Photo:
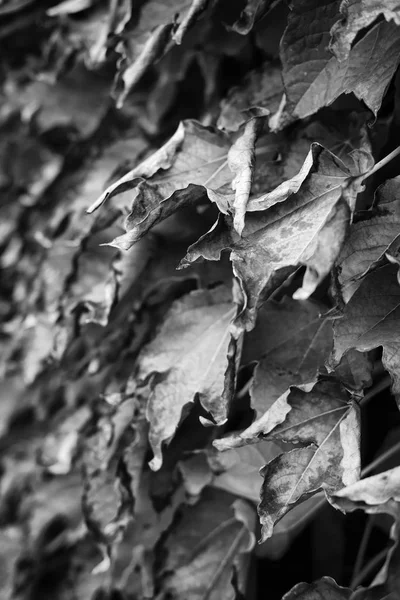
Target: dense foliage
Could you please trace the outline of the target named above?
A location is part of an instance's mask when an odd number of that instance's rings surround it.
[[[41,600],[231,600],[263,598],[293,600],[378,600],[400,598],[400,417],[397,405],[400,385],[400,4],[393,0],[147,0],[0,0],[0,36],[1,340],[0,599]]]

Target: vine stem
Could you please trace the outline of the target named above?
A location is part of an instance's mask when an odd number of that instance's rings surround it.
[[[374,519],[375,515],[368,515],[368,519],[365,527],[358,550],[357,554],[354,568],[353,573],[350,584],[350,588],[355,589],[359,574],[362,572],[362,567],[364,563],[364,560],[370,536],[372,532],[374,524]]]
[[[365,477],[367,475],[387,459],[391,457],[400,451],[400,441],[385,452],[379,456],[361,471],[361,477]],[[326,504],[327,500],[323,492],[320,492],[314,496],[319,496],[321,499],[306,515],[297,522],[297,526],[305,520],[307,521],[312,519],[322,508]]]
[[[362,583],[365,579],[369,575],[375,571],[378,566],[386,557],[388,550],[387,548],[381,551],[374,557],[370,560],[360,572],[358,576],[352,582],[352,588],[354,589]]]
[[[373,168],[372,168],[367,172],[355,178],[357,180],[363,181],[374,174],[382,168],[400,154],[400,146],[391,152],[385,157],[376,163]]]

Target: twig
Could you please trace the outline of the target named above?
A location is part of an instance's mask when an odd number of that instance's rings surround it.
[[[400,146],[399,146],[385,157],[381,160],[376,163],[372,169],[366,173],[363,174],[356,178],[356,179],[360,179],[362,181],[376,173],[379,170],[391,161],[400,154]]]

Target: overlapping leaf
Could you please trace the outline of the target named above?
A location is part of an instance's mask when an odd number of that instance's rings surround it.
[[[331,577],[324,577],[323,578],[310,584],[306,583],[300,583],[298,584],[284,596],[282,600],[349,600],[352,593],[350,589],[339,586]]]
[[[351,50],[347,58],[341,62],[329,52],[330,30],[339,18],[339,2],[335,0],[326,0],[318,3],[308,0],[303,0],[293,5],[286,30],[281,42],[281,58],[283,66],[283,77],[287,98],[287,110],[299,118],[305,118],[331,103],[344,93],[353,93],[368,106],[375,115],[381,106],[383,96],[399,63],[400,37],[400,29],[392,22],[382,22],[375,25]]]
[[[372,269],[385,263],[385,253],[396,257],[400,246],[400,203],[399,199],[400,185],[400,178],[394,178],[381,186],[376,192],[373,209],[363,214],[363,219],[352,225],[350,229],[349,236],[344,245],[337,262],[338,270],[338,280],[341,294],[345,302],[349,300],[359,286],[362,278]]]
[[[135,189],[131,210],[126,220],[127,233],[113,242],[118,248],[127,249],[153,226],[166,218],[182,207],[197,202],[203,193],[203,187],[211,185],[215,190],[231,181],[231,174],[227,164],[227,155],[229,144],[227,137],[222,134],[202,127],[194,121],[186,121],[181,124],[172,138],[159,150],[108,188],[90,208],[90,212],[96,209],[107,199],[123,191]]]
[[[394,21],[396,25],[400,25],[400,8],[397,0],[386,0],[382,2],[378,0],[343,0],[340,5],[340,20],[335,24],[331,30],[332,39],[330,47],[339,60],[345,60],[348,56],[351,50],[351,46],[359,32],[367,28],[381,15],[388,21]]]
[[[361,351],[366,351],[383,346],[382,362],[391,375],[393,382],[393,390],[397,395],[400,391],[399,357],[400,287],[397,280],[397,267],[393,265],[386,265],[371,273],[365,278],[344,309],[342,317],[334,321],[334,340],[333,363],[338,362],[345,353],[353,347]]]
[[[256,112],[264,111],[268,115],[273,115],[278,109],[282,99],[283,91],[283,86],[281,72],[280,68],[274,63],[267,62],[256,70],[249,73],[244,79],[243,83],[232,89],[228,95],[221,103],[221,113],[217,123],[219,128],[235,131],[245,122],[246,116]]]
[[[250,390],[252,405],[259,415],[266,411],[290,386],[310,382],[315,379],[319,368],[323,367],[332,347],[332,326],[329,320],[321,316],[324,308],[310,301],[296,301],[285,297],[281,302],[267,301],[259,310],[255,328],[245,336],[242,357],[243,363],[258,360],[254,373],[254,381]]]
[[[182,417],[182,410],[198,396],[204,408],[209,411],[218,424],[226,421],[229,402],[233,392],[236,378],[237,342],[231,338],[230,325],[235,313],[231,293],[226,287],[218,287],[211,290],[200,290],[193,292],[174,304],[155,338],[143,351],[139,359],[139,379],[143,381],[153,375],[147,409],[147,417],[150,423],[149,439],[155,456],[151,462],[152,469],[160,468],[162,461],[162,443],[170,441]]]
[[[186,0],[182,0],[178,3],[169,1],[151,0],[142,7],[138,23],[135,29],[126,36],[124,52],[126,56],[125,60],[127,64],[122,67],[122,71],[118,75],[118,83],[122,88],[118,95],[117,103],[120,108],[131,89],[136,85],[142,76],[152,63],[159,59],[167,49],[169,43],[173,42],[180,44],[186,32],[207,7],[208,0],[194,0],[188,3]]]
[[[389,513],[395,520],[391,533],[391,537],[394,543],[388,552],[385,563],[373,581],[371,587],[358,589],[351,598],[355,600],[377,600],[383,598],[395,598],[398,593],[400,581],[398,564],[400,556],[399,536],[400,500],[400,468],[397,467],[359,481],[337,492],[332,498],[333,502],[340,508],[346,512],[361,509],[370,514],[383,513]]]
[[[296,292],[296,299],[307,299],[331,269],[345,239],[357,190],[351,187],[351,173],[342,161],[318,144],[313,144],[301,170],[297,175],[271,192],[251,201],[247,210],[257,211],[247,216],[245,228],[241,238],[234,232],[230,217],[220,218],[214,227],[189,249],[183,264],[191,264],[199,259],[218,260],[223,250],[230,250],[234,273],[239,278],[245,297],[245,307],[237,322],[238,326],[251,329],[254,325],[258,305],[269,296],[297,265],[307,265],[302,289]]]
[[[232,501],[233,497],[218,490],[207,490],[198,504],[184,510],[180,520],[174,523],[164,542],[164,549],[167,553],[166,558],[163,562],[160,575],[160,590],[156,600],[167,599],[191,598],[195,600],[218,599],[229,600],[235,597],[237,592],[244,593],[246,586],[246,574],[248,567],[248,553],[254,545],[255,510],[242,500]]]
[[[320,489],[324,489],[328,494],[340,488],[343,484],[358,481],[360,468],[359,443],[359,418],[357,405],[351,402],[336,381],[330,379],[307,385],[302,388],[293,387],[279,398],[268,411],[243,432],[214,442],[218,448],[223,449],[256,442],[261,439],[269,439],[298,444],[302,444],[301,448],[292,450],[275,458],[262,469],[264,480],[259,508],[263,542],[272,535],[274,524],[278,521],[292,508]]]

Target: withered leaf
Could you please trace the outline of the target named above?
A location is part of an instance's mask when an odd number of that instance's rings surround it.
[[[333,500],[338,507],[345,511],[361,509],[372,514],[376,512],[387,512],[397,517],[397,511],[396,503],[400,502],[400,466],[394,468],[358,481],[336,492],[332,496]]]
[[[306,583],[299,583],[282,598],[282,600],[349,600],[352,593],[351,589],[342,587],[336,584],[336,583],[331,577],[324,577],[310,584]]]
[[[352,44],[358,33],[369,26],[381,15],[388,21],[394,21],[396,25],[400,25],[400,12],[398,0],[386,0],[383,2],[379,0],[355,0],[351,1],[345,0],[340,3],[340,20],[332,27],[331,32],[332,39],[329,47],[340,60],[345,60],[350,53]]]
[[[241,235],[245,225],[245,215],[250,196],[253,174],[255,163],[255,146],[259,132],[263,125],[262,119],[256,117],[251,119],[245,124],[243,132],[231,147],[228,153],[228,164],[234,175],[232,186],[235,192],[235,197],[229,211],[233,214],[233,225],[238,234]]]
[[[329,52],[330,29],[337,21],[339,4],[337,0],[325,0],[316,4],[309,0],[303,0],[292,5],[287,28],[281,42],[281,58],[283,66],[283,77],[287,98],[287,110],[299,118],[304,118],[330,104],[342,94],[352,92],[369,107],[375,116],[381,105],[383,96],[399,63],[400,39],[400,29],[393,23],[382,22],[375,25],[351,50],[347,59],[341,62]]]
[[[117,94],[117,106],[121,107],[129,93],[138,82],[147,69],[162,56],[171,42],[180,44],[186,32],[193,24],[199,16],[207,7],[208,0],[193,0],[189,2],[182,0],[178,2],[151,0],[141,8],[139,21],[136,27],[131,33],[128,29],[125,42],[126,47],[122,50],[126,58],[120,65],[120,71],[117,77],[117,82],[122,88]]]
[[[234,497],[219,490],[207,489],[199,502],[195,506],[184,508],[180,519],[174,522],[164,542],[164,551],[168,552],[161,568],[159,577],[161,590],[156,600],[188,598],[195,600],[233,600],[236,596],[235,586],[243,593],[246,588],[248,562],[246,554],[252,549],[254,542],[255,510],[243,500],[233,500]],[[231,583],[236,579],[236,586]]]
[[[224,449],[257,442],[262,438],[303,445],[279,456],[268,463],[262,470],[264,481],[262,488],[259,509],[260,520],[262,525],[262,542],[272,535],[274,524],[278,521],[292,508],[320,489],[324,489],[328,493],[339,489],[344,483],[358,481],[360,468],[359,441],[359,417],[357,404],[350,401],[340,385],[334,379],[327,379],[298,388],[293,386],[275,402],[270,409],[243,432],[214,442],[217,448]]]
[[[267,62],[256,70],[252,71],[246,76],[241,84],[233,88],[225,99],[221,102],[221,112],[217,122],[219,128],[225,129],[228,131],[234,131],[244,124],[247,116],[252,114],[253,111],[261,109],[265,111],[266,115],[273,114],[277,111],[282,98],[283,90],[283,86],[281,72],[280,68],[275,63]]]
[[[311,382],[316,378],[318,369],[322,367],[331,350],[333,338],[331,321],[320,314],[325,312],[324,307],[310,301],[297,301],[286,297],[280,302],[266,301],[258,313],[255,329],[245,335],[242,356],[242,362],[258,361],[254,374],[254,381],[250,390],[252,405],[259,415],[266,411],[290,386]]]
[[[238,328],[244,327],[251,329],[254,325],[258,305],[269,296],[298,265],[307,265],[302,288],[295,293],[296,299],[307,299],[331,269],[345,239],[357,190],[350,186],[352,174],[341,160],[318,144],[312,144],[310,151],[299,173],[289,181],[283,183],[271,192],[249,202],[247,210],[256,212],[247,215],[246,224],[241,237],[233,230],[231,217],[220,218],[211,230],[190,247],[182,265],[185,266],[200,259],[219,260],[222,250],[230,250],[234,273],[240,281],[245,297],[245,307],[236,321]]]
[[[383,350],[382,359],[383,364],[392,377],[394,394],[398,394],[400,390],[399,361],[399,329],[400,307],[400,287],[397,280],[397,265],[385,265],[368,274],[344,308],[342,316],[334,321],[334,346],[332,363],[336,364],[347,351],[353,348],[363,352],[382,346]]]
[[[389,514],[395,519],[391,531],[390,536],[394,543],[389,550],[384,564],[374,579],[370,587],[358,589],[351,598],[355,600],[379,600],[383,598],[395,598],[398,592],[400,583],[399,570],[400,548],[399,543],[400,495],[400,466],[381,473],[361,480],[335,493],[332,497],[333,504],[346,512],[361,509],[370,514],[383,513]]]
[[[345,302],[349,300],[359,286],[363,277],[371,270],[385,263],[385,253],[395,256],[398,254],[400,246],[400,202],[398,197],[400,190],[400,178],[394,178],[386,182],[377,189],[373,208],[363,213],[362,220],[350,226],[349,235],[338,258],[337,264],[338,270],[338,280],[341,294]]]
[[[86,520],[89,526],[102,536],[103,540],[109,542],[117,537],[126,526],[132,516],[133,506],[133,499],[132,490],[128,489],[121,465],[123,461],[123,451],[128,444],[134,442],[134,434],[130,426],[135,414],[135,400],[132,398],[122,399],[119,405],[113,406],[103,400],[102,413],[97,420],[95,431],[89,433],[86,440],[83,458],[84,479],[83,507]],[[140,443],[140,453],[143,461],[146,448],[142,448]]]
[[[90,208],[88,212],[94,211],[108,198],[127,190],[134,190],[130,211],[125,223],[127,233],[112,242],[115,246],[126,250],[138,240],[153,226],[171,215],[180,208],[194,203],[200,199],[207,187],[217,189],[232,181],[232,177],[227,161],[227,156],[230,145],[229,140],[224,134],[202,126],[195,121],[183,121],[171,139],[154,154],[109,187]]]
[[[238,343],[231,338],[230,325],[235,313],[230,290],[223,285],[210,290],[197,290],[176,301],[168,313],[155,338],[144,349],[139,358],[139,380],[144,382],[152,375],[146,415],[150,423],[149,440],[155,455],[150,464],[155,471],[162,465],[162,443],[170,441],[182,417],[182,411],[198,396],[202,405],[212,416],[218,424],[225,422],[236,379],[236,366],[238,358]]]

